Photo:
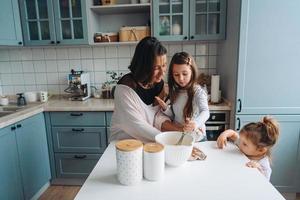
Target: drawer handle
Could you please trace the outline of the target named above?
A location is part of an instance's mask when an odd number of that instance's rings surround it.
[[[77,132],[83,132],[84,130],[84,128],[78,129],[72,128],[72,131]]]
[[[74,116],[83,116],[83,113],[72,113],[69,115]]]
[[[75,155],[74,158],[79,159],[83,159],[87,157],[86,155]]]

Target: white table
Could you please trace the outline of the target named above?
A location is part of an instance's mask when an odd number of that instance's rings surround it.
[[[224,150],[216,149],[216,142],[204,142],[195,144],[206,153],[207,157],[205,161],[190,161],[179,167],[175,168],[166,166],[164,179],[157,182],[151,182],[144,179],[138,185],[132,186],[124,186],[119,183],[117,179],[115,148],[114,143],[110,144],[75,198],[77,200],[91,200],[95,199],[112,200],[126,199],[137,200],[161,200],[159,199],[169,200],[223,200],[284,200],[282,196],[264,176],[256,169],[246,167],[245,164],[248,160],[245,156],[238,151],[237,147],[231,144],[227,146]]]

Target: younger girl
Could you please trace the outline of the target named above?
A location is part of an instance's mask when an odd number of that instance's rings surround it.
[[[165,114],[171,118],[173,122],[181,124],[181,130],[188,132],[193,132],[193,135],[196,141],[200,141],[204,138],[206,134],[205,129],[205,123],[209,117],[209,112],[207,96],[206,92],[201,86],[196,83],[197,75],[196,66],[194,60],[187,52],[181,52],[177,53],[173,56],[169,66],[168,77],[169,94],[170,104],[169,106],[163,101],[157,97],[157,99]],[[173,129],[171,127],[162,127],[162,131]]]
[[[245,154],[251,161],[245,165],[252,168],[257,168],[269,181],[271,174],[272,170],[270,166],[270,155],[271,155],[270,151],[271,147],[275,144],[278,139],[279,133],[279,127],[276,121],[272,118],[264,117],[261,122],[251,123],[247,124],[241,129],[240,134],[232,130],[227,130],[222,133],[217,140],[217,144],[219,148],[223,148],[226,144],[228,139],[238,142],[238,146],[241,152]]]

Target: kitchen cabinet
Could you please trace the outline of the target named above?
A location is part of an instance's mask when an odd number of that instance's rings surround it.
[[[107,131],[106,112],[79,112],[50,112],[46,113],[48,139],[52,141],[49,144],[51,165],[52,169],[52,184],[63,184],[78,185],[82,184],[92,170],[107,147]]]
[[[18,154],[17,149],[16,136],[15,131],[11,131],[11,126],[0,129],[0,158],[1,162],[0,169],[0,199],[23,199],[23,192],[22,187],[21,176],[19,168]]]
[[[150,3],[140,3],[132,4],[130,0],[118,0],[116,4],[110,5],[93,5],[93,0],[87,1],[88,13],[89,41],[90,44],[98,44],[94,42],[94,33],[118,33],[121,27],[126,26],[145,26],[150,24]],[[135,41],[130,43],[136,43]]]
[[[87,28],[86,15],[85,0],[50,0],[40,1],[19,0],[21,15],[24,39],[25,45],[53,45],[76,44],[87,44]]]
[[[300,192],[300,184],[295,182],[300,180],[299,169],[299,132],[300,98],[299,89],[300,79],[299,81],[298,54],[300,51],[300,46],[294,44],[300,44],[300,25],[299,16],[300,2],[297,0],[291,0],[287,3],[279,0],[274,1],[270,0],[261,1],[257,0],[244,0],[240,1],[228,1],[227,19],[227,34],[226,41],[220,43],[218,51],[220,55],[218,62],[222,67],[216,68],[221,77],[221,86],[222,94],[234,104],[235,112],[232,117],[236,123],[234,128],[239,129],[245,122],[256,121],[260,120],[264,115],[272,115],[279,121],[281,128],[281,134],[279,140],[279,144],[274,147],[274,156],[273,171],[271,181],[281,192]]]
[[[226,0],[192,0],[188,1],[178,0],[161,0],[157,1],[152,1],[152,5],[153,7],[152,11],[153,27],[153,35],[159,39],[163,41],[171,41],[194,40],[208,40],[225,39],[226,10]]]
[[[1,133],[5,132],[0,139],[1,143],[0,149],[7,147],[1,151],[1,160],[5,161],[1,166],[2,169],[0,173],[4,173],[1,177],[1,183],[3,179],[4,187],[8,190],[1,191],[0,196],[9,197],[13,198],[0,198],[3,199],[29,199],[33,198],[35,194],[47,184],[50,179],[50,166],[49,161],[47,141],[45,127],[45,123],[43,114],[38,114],[34,116],[11,125],[1,130]],[[2,156],[10,156],[5,160]]]
[[[22,46],[23,44],[22,34],[19,10],[18,0],[3,0],[1,1],[0,14],[0,28],[1,26],[0,35],[0,45],[1,45]]]
[[[271,165],[272,169],[271,182],[275,187],[281,191],[288,192],[295,192],[297,189],[299,178],[300,172],[300,115],[274,115],[273,117],[279,122],[280,126],[280,134],[278,142],[275,145],[271,152]],[[242,127],[243,126],[248,123],[260,120],[265,115],[237,115],[236,118],[238,126]]]

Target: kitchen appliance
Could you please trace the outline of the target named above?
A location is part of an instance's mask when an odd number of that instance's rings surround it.
[[[18,96],[17,101],[17,105],[20,106],[25,106],[27,104],[26,101],[25,97],[24,96],[23,97],[24,93],[17,93]]]
[[[64,91],[73,95],[68,99],[73,100],[83,101],[89,98],[91,93],[90,82],[89,74],[82,71],[76,71],[72,69],[70,74],[68,76],[68,84],[69,86]]]
[[[210,116],[206,123],[206,132],[207,140],[211,141],[215,141],[222,132],[229,128],[230,116],[230,115],[229,111],[210,111]]]

